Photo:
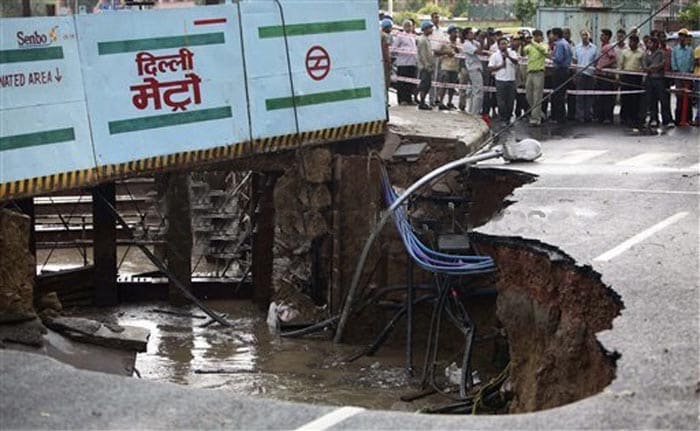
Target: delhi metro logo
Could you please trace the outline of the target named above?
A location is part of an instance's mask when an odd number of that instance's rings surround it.
[[[309,76],[314,80],[319,81],[324,79],[329,74],[331,67],[331,62],[329,54],[323,47],[317,45],[310,48],[306,55],[306,69]]]

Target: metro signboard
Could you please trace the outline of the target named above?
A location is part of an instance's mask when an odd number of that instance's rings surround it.
[[[146,13],[107,13],[94,16],[77,16],[88,106],[98,165],[116,164],[166,154],[198,150],[247,141],[249,134],[245,90],[242,78],[244,74],[239,30],[235,10],[232,6],[215,6],[181,10],[176,9]],[[220,21],[208,21],[219,16]]]
[[[2,19],[0,48],[0,200],[80,186],[166,169],[186,169],[200,164],[312,144],[379,134],[385,129],[386,105],[375,1],[367,0],[348,2],[297,0],[276,1],[254,0],[225,5],[160,11],[114,12],[58,18]]]
[[[261,55],[258,61],[249,62],[248,71],[251,93],[257,96],[250,102],[254,137],[274,136],[289,130],[309,131],[347,124],[348,118],[359,123],[385,117],[386,102],[377,22],[376,5],[367,8],[366,2],[324,2],[305,0],[294,2],[296,7],[284,9],[284,23],[275,2],[249,2],[241,4],[244,27],[249,30],[245,37],[247,57],[260,53],[282,53],[282,55]],[[311,51],[327,53],[329,70],[322,79],[317,79],[322,75],[309,72],[308,56]]]

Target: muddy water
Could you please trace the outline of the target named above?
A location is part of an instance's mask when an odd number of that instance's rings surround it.
[[[427,399],[409,403],[400,402],[400,395],[416,391],[415,387],[410,386],[404,368],[404,355],[402,350],[383,348],[373,357],[363,357],[351,364],[343,361],[360,348],[356,346],[337,346],[330,341],[318,339],[282,339],[269,335],[264,315],[248,301],[213,301],[208,304],[220,312],[227,313],[234,328],[223,329],[219,326],[201,327],[206,321],[202,312],[195,308],[174,310],[164,303],[125,305],[107,311],[107,319],[104,309],[87,314],[84,310],[79,314],[101,320],[111,320],[123,325],[134,325],[148,328],[151,332],[147,352],[137,356],[136,368],[144,379],[170,382],[195,387],[229,391],[234,394],[331,405],[351,405],[374,409],[394,409],[412,411],[439,401]],[[156,309],[191,313],[197,317],[183,317],[155,312]]]
[[[37,250],[37,262],[36,269],[38,275],[43,271],[56,271],[79,268],[93,263],[93,251],[91,246],[84,249],[77,248],[59,249],[43,249]],[[144,254],[135,246],[117,246],[117,252],[118,272],[119,276],[131,276],[157,270],[156,266],[152,264]],[[209,263],[200,255],[195,255],[192,262],[193,272],[195,276],[212,276],[221,271],[220,265]],[[227,277],[241,276],[238,264],[234,262],[227,272]]]

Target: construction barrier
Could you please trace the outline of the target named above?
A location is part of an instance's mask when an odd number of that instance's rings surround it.
[[[179,169],[256,154],[320,143],[383,134],[386,123],[386,97],[376,15],[376,2],[369,0],[346,2],[317,0],[312,8],[301,7],[305,0],[248,0],[225,5],[169,10],[121,11],[63,17],[1,19],[0,38],[0,200],[60,190],[167,169]]]

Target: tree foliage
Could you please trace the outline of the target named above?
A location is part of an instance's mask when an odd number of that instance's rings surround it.
[[[574,6],[582,4],[584,0],[544,0],[543,3],[544,6]]]
[[[535,1],[531,0],[516,0],[514,4],[514,9],[513,9],[515,17],[519,20],[524,24],[529,22],[536,13],[537,7]]]
[[[680,12],[679,16],[679,20],[690,29],[695,30],[700,28],[700,2],[695,2],[688,5],[684,10]]]
[[[452,10],[453,16],[458,17],[463,16],[467,16],[469,11],[469,7],[470,1],[468,0],[456,0],[452,8]]]
[[[421,24],[418,16],[415,12],[407,11],[402,11],[400,12],[396,12],[393,17],[394,23],[396,25],[402,25],[406,19],[413,19],[417,26]]]
[[[408,0],[406,3],[406,10],[411,11],[415,11],[424,6],[425,0]]]
[[[449,18],[453,17],[451,11],[447,8],[438,6],[437,4],[427,4],[418,10],[416,14],[423,15],[430,15],[435,12],[439,13],[441,17]]]

